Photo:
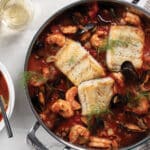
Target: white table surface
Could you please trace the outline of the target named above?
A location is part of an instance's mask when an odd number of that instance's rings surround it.
[[[35,118],[28,103],[23,87],[21,83],[21,76],[23,72],[25,57],[30,43],[33,37],[43,23],[54,13],[59,9],[70,3],[77,1],[78,0],[32,0],[34,9],[34,17],[31,23],[24,31],[20,32],[15,32],[7,29],[2,26],[0,26],[0,60],[7,68],[13,80],[15,87],[16,101],[14,111],[10,121],[13,130],[14,136],[14,137],[10,139],[7,138],[6,130],[4,129],[0,134],[0,150],[26,150],[31,149],[26,143],[26,136],[29,130],[35,122]],[[45,143],[51,148],[48,149],[52,150],[61,149],[59,148],[64,146],[62,145],[55,140],[50,136],[41,128],[38,132],[42,140]]]
[[[34,12],[34,17],[31,23],[24,31],[20,32],[16,32],[4,27],[0,25],[0,60],[7,68],[13,80],[15,86],[16,100],[14,111],[10,121],[13,130],[14,136],[14,137],[10,139],[7,138],[6,130],[4,129],[0,134],[0,150],[28,150],[33,149],[27,145],[26,142],[26,136],[29,130],[35,122],[36,120],[33,114],[29,105],[24,91],[23,86],[21,83],[21,78],[23,71],[25,58],[28,48],[33,37],[43,23],[54,13],[59,9],[73,2],[78,1],[76,0],[32,0],[33,4]],[[50,150],[60,150],[65,146],[59,143],[48,134],[46,132],[43,128],[40,128],[37,133],[37,136],[48,146]]]

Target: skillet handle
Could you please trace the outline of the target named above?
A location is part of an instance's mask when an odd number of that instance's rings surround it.
[[[35,134],[38,129],[40,126],[39,122],[36,122],[35,124],[31,129],[28,134],[26,138],[27,143],[33,147],[37,150],[48,150],[48,148],[45,148],[47,147],[43,145],[37,138]]]

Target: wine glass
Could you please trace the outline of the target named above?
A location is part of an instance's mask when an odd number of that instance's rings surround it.
[[[0,9],[1,19],[2,23],[9,27],[9,28],[16,29],[24,29],[25,26],[29,23],[33,16],[33,11],[32,4],[30,0],[2,0],[0,2],[1,4]]]

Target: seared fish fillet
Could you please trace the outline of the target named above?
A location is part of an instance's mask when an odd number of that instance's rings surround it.
[[[56,55],[56,59],[55,64],[72,82],[76,85],[79,85],[81,82],[96,78],[103,77],[105,74],[104,70],[100,64],[83,48],[80,43],[74,41],[69,39],[66,39],[66,43],[64,47],[62,47]]]
[[[108,107],[110,103],[111,98],[113,95],[113,90],[114,80],[112,78],[108,77],[104,78],[98,79],[96,79],[88,81],[83,82],[79,85],[78,90],[78,91],[80,102],[82,106],[82,115],[98,114],[106,110]]]
[[[141,68],[143,62],[142,59],[144,43],[144,33],[142,29],[140,28],[129,26],[111,26],[109,36],[108,42],[108,46],[106,58],[108,68],[115,71],[119,71],[120,69],[121,64],[125,61],[131,61],[135,67],[136,68]]]

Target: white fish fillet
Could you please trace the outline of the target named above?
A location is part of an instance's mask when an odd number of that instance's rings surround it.
[[[144,33],[142,29],[140,28],[129,26],[112,26],[110,30],[108,44],[109,45],[107,51],[106,59],[108,68],[115,71],[119,71],[120,69],[121,64],[125,61],[131,61],[135,67],[136,68],[141,68],[143,62],[142,59],[144,43]]]
[[[66,39],[66,43],[64,47],[62,47],[56,55],[56,59],[55,64],[72,82],[76,85],[79,85],[81,82],[97,78],[103,77],[105,74],[103,67],[83,48],[80,43],[74,41],[69,39]]]
[[[94,113],[94,114],[102,112],[106,110],[109,106],[111,98],[113,95],[113,90],[114,80],[112,78],[108,77],[106,78],[96,79],[88,81],[83,82],[79,85],[78,90],[79,97],[82,107],[82,115],[89,115]]]

